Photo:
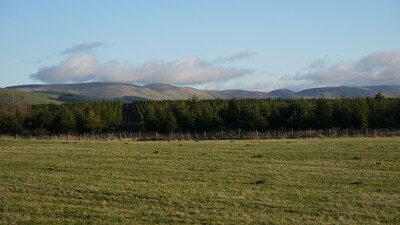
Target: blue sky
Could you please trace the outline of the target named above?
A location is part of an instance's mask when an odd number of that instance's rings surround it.
[[[127,82],[141,84],[162,82],[183,86],[214,89],[229,89],[270,90],[280,88],[302,89],[309,87],[347,85],[400,84],[400,1],[374,0],[319,1],[315,0],[296,1],[216,0],[189,1],[179,0],[114,1],[76,0],[61,1],[47,0],[24,1],[16,0],[0,0],[0,87],[32,83],[54,83],[100,81]]]

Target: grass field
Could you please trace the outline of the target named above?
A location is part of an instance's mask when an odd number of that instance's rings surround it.
[[[18,91],[2,88],[0,88],[0,97],[1,97],[6,93],[10,93],[21,96],[25,99],[28,104],[33,104],[31,105],[38,104],[61,104],[61,102],[56,100],[53,100],[58,98],[58,95],[48,94],[46,94],[31,92]]]
[[[212,141],[196,142],[192,141],[154,142],[86,142],[18,141],[0,140],[0,224],[66,224],[70,223],[135,224],[249,224],[400,224],[400,138],[360,138],[356,139],[325,139],[238,141]]]

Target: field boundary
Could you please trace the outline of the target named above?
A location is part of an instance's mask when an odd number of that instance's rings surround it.
[[[343,138],[366,137],[400,137],[400,129],[367,129],[338,129],[316,130],[309,129],[307,130],[279,130],[257,131],[230,130],[194,132],[170,132],[166,133],[154,132],[116,132],[97,134],[93,133],[81,134],[56,134],[34,135],[15,135],[1,134],[0,139],[5,140],[15,139],[18,140],[37,140],[82,141],[150,141],[195,140],[237,140],[242,139],[246,140],[269,139],[295,139],[318,138]]]

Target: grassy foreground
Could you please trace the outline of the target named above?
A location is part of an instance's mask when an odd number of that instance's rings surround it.
[[[134,142],[127,143],[109,142],[88,142],[74,143],[43,141],[0,141],[0,224],[55,224],[78,223],[129,224],[172,224],[176,223],[217,224],[240,224],[249,223],[272,224],[400,224],[400,138],[361,138],[357,139],[318,139],[296,140],[231,141]]]

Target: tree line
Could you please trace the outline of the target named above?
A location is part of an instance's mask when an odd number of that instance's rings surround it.
[[[8,94],[0,100],[0,133],[18,134],[26,132],[38,134],[43,133],[63,133],[67,134],[88,133],[100,133],[110,131],[120,124],[122,120],[122,103],[118,102],[99,102],[77,103],[66,103],[59,105],[52,104],[36,105],[28,105],[22,97],[10,94]]]
[[[143,118],[144,123],[147,130],[161,131],[165,132],[172,131],[204,131],[226,129],[259,130],[286,129],[319,129],[342,128],[400,128],[400,98],[384,98],[380,93],[374,98],[332,99],[321,98],[317,99],[299,99],[285,100],[281,99],[275,100],[253,99],[237,100],[239,99],[221,100],[199,100],[195,98],[185,101],[148,102],[146,108]]]
[[[214,131],[226,129],[257,130],[262,131],[266,130],[289,129],[301,130],[308,129],[353,128],[400,128],[400,98],[386,98],[378,93],[374,98],[332,99],[321,98],[315,99],[279,99],[275,100],[263,99],[200,100],[195,97],[187,100],[165,101],[136,101],[128,105],[116,102],[65,103],[60,105],[38,105],[30,106],[16,96],[4,96],[0,102],[0,133],[21,133],[25,132],[36,133],[101,133],[119,130],[125,124],[136,124],[135,129],[163,132],[182,131]]]

